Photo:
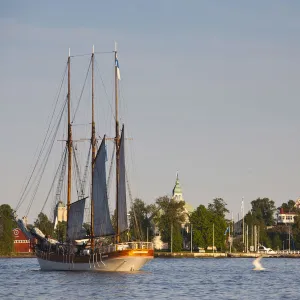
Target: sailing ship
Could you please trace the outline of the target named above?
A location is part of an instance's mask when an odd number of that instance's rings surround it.
[[[106,167],[106,143],[107,139],[105,135],[98,150],[95,129],[94,104],[94,47],[91,55],[92,77],[92,102],[91,145],[92,152],[91,167],[92,171],[90,209],[90,233],[87,237],[82,234],[82,228],[87,197],[71,202],[72,176],[72,154],[73,148],[71,114],[71,95],[70,70],[71,56],[69,51],[67,66],[68,80],[67,106],[68,110],[67,147],[68,166],[67,173],[67,237],[66,242],[62,243],[46,237],[38,228],[33,228],[29,233],[36,238],[35,253],[41,269],[46,270],[85,271],[137,271],[153,258],[153,243],[141,241],[125,241],[121,239],[128,230],[126,196],[125,143],[125,130],[123,125],[120,133],[118,114],[119,103],[118,94],[119,67],[116,47],[114,53],[114,74],[115,104],[115,134],[114,141],[116,165],[116,195],[115,226],[113,226],[108,203]],[[19,220],[18,224],[23,225],[23,229],[28,231],[25,225]],[[105,237],[110,237],[110,243],[105,243]]]

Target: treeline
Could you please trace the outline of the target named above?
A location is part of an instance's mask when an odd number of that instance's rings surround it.
[[[245,224],[247,224],[249,229],[249,236],[252,236],[252,231],[255,224],[259,230],[259,242],[267,247],[270,247],[274,250],[279,250],[291,248],[289,249],[294,250],[300,250],[300,211],[295,205],[295,201],[291,200],[287,202],[282,204],[280,207],[276,208],[274,201],[267,198],[259,198],[252,201],[251,204],[251,209],[245,216]],[[275,212],[281,208],[283,208],[285,213],[292,213],[296,214],[293,224],[277,224]]]
[[[198,206],[191,214],[186,210],[184,201],[177,201],[171,198],[165,196],[157,199],[155,204],[147,205],[140,199],[135,199],[130,212],[129,226],[131,239],[147,240],[145,238],[148,230],[149,242],[154,237],[155,229],[160,233],[162,241],[166,243],[171,247],[171,231],[172,233],[172,250],[175,252],[180,251],[186,246],[190,244],[191,236],[190,232],[192,223],[193,239],[193,245],[196,247],[206,248],[213,245],[213,226],[214,228],[214,245],[221,250],[225,250],[224,237],[224,233],[228,225],[225,214],[229,212],[223,199],[219,198],[214,199],[211,203],[209,203],[207,208],[203,205]]]
[[[16,224],[13,218],[13,211],[9,205],[5,204],[4,204],[0,206],[0,254],[3,255],[10,255],[13,251],[13,238],[12,231],[16,226]]]
[[[217,249],[221,251],[229,250],[229,232],[231,232],[232,242],[232,251],[241,251],[246,250],[243,242],[242,227],[242,221],[240,220],[239,224],[234,224],[232,220],[225,217],[228,211],[226,202],[221,198],[214,199],[209,203],[207,207],[200,205],[192,212],[188,213],[188,219],[186,216],[185,202],[181,201],[176,201],[167,197],[159,197],[154,204],[147,205],[140,199],[135,199],[130,212],[130,234],[133,239],[145,240],[147,228],[148,228],[149,241],[154,235],[154,228],[158,229],[161,235],[162,241],[171,245],[171,228],[173,233],[173,251],[181,251],[190,246],[191,235],[190,232],[192,224],[193,246],[206,249],[213,244],[213,232],[214,234],[214,244]],[[259,239],[257,242],[267,247],[271,247],[275,250],[287,249],[296,250],[300,250],[300,210],[295,205],[295,201],[291,200],[276,208],[274,201],[268,198],[258,198],[251,202],[251,210],[245,214],[244,221],[244,231],[246,236],[246,225],[248,229],[248,246],[254,245],[254,240],[255,226]],[[296,216],[292,224],[277,224],[276,211],[283,207],[285,213],[295,213]],[[240,230],[236,230],[237,225],[240,225]],[[187,224],[184,223],[188,220]]]
[[[167,243],[171,248],[171,239],[173,252],[185,250],[190,247],[192,229],[193,246],[208,249],[206,248],[213,245],[213,233],[214,235],[214,245],[220,251],[226,251],[229,247],[229,229],[233,237],[232,251],[243,251],[245,245],[243,244],[241,232],[236,233],[236,224],[233,226],[232,220],[226,218],[228,211],[226,202],[221,198],[215,198],[206,206],[200,205],[192,212],[187,211],[184,201],[178,201],[166,196],[157,198],[154,204],[147,205],[142,199],[135,199],[131,206],[129,213],[129,229],[128,233],[122,235],[123,241],[153,240],[155,234],[160,234],[163,243]],[[285,212],[292,212],[297,215],[293,224],[289,225],[276,225],[275,214],[277,209],[273,200],[266,198],[258,198],[251,202],[251,210],[247,212],[244,219],[244,223],[249,229],[248,233],[249,247],[252,243],[253,229],[255,225],[259,233],[259,243],[272,248],[275,250],[285,248],[300,249],[300,210],[295,207],[295,203],[292,199],[281,205]],[[17,226],[14,220],[12,208],[6,204],[0,205],[0,254],[7,255],[13,251],[13,242],[12,229]],[[53,221],[50,221],[46,214],[40,213],[35,221],[33,225],[28,225],[28,227],[36,226],[46,235],[54,238],[62,242],[66,240],[66,222],[59,222],[54,230]],[[89,236],[89,224],[85,223],[83,226]]]

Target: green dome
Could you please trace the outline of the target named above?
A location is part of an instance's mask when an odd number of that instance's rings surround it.
[[[174,189],[173,190],[173,194],[182,194],[182,190],[178,179],[177,178]]]
[[[174,185],[173,191],[173,195],[176,194],[182,194],[182,190],[179,182],[178,174],[177,172],[175,187]]]

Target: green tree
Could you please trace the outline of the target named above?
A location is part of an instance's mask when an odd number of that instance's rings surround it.
[[[170,245],[171,245],[171,229],[172,227],[173,239],[173,252],[182,250],[182,236],[181,225],[185,222],[186,218],[184,204],[185,206],[185,201],[176,201],[166,196],[164,196],[157,199],[156,202],[157,206],[160,208],[159,215],[157,218],[157,224],[162,236],[162,240]]]
[[[147,229],[148,231],[148,240],[152,240],[153,236],[153,232],[151,224],[151,220],[152,216],[153,206],[147,205],[146,206],[145,202],[140,199],[136,198],[133,202],[129,214],[129,222],[130,234],[133,239],[137,239],[140,240],[145,241],[147,236]]]
[[[300,249],[300,215],[298,209],[297,210],[297,215],[294,219],[294,224],[292,225],[292,229],[291,234],[293,238],[295,244],[295,248],[298,249]],[[288,234],[288,230],[286,230],[286,235]],[[286,226],[285,226],[286,228],[288,227]]]
[[[262,223],[266,226],[269,226],[274,225],[274,213],[276,209],[274,201],[269,199],[270,198],[260,198],[256,199],[251,202],[252,207],[251,212],[253,219],[254,223]]]
[[[272,244],[272,249],[274,250],[281,249],[282,243],[280,236],[280,234],[278,233],[276,233],[271,236]]]
[[[244,248],[243,241],[242,242],[242,238],[243,237],[239,236],[235,238],[234,237],[233,244],[233,249],[232,249],[233,251],[242,252]]]
[[[267,247],[272,247],[272,243],[269,233],[268,235],[268,230],[267,232],[266,227],[261,226],[260,229],[259,241],[260,243],[261,244]]]
[[[193,245],[203,248],[207,248],[207,247],[212,245],[212,240],[213,236],[212,235],[213,213],[209,210],[203,205],[199,205],[195,211],[191,213],[190,220],[191,224],[193,224]]]
[[[208,210],[212,212],[214,215],[219,216],[225,218],[225,214],[228,213],[229,213],[229,211],[226,207],[227,205],[223,199],[221,198],[216,198],[212,200],[214,201],[213,202],[208,204]]]
[[[248,225],[249,230],[249,234],[252,234],[252,230],[255,224],[259,230],[259,243],[264,245],[268,247],[272,247],[272,238],[270,233],[273,231],[267,231],[267,227],[273,226],[275,222],[274,218],[274,214],[276,210],[274,201],[267,198],[258,198],[252,201],[251,204],[252,208],[245,216],[245,225]]]
[[[295,206],[295,202],[294,200],[290,200],[286,203],[282,203],[281,208],[283,208],[284,212],[296,212],[297,210]],[[281,207],[277,208],[280,209],[280,208]]]
[[[224,249],[225,237],[224,233],[227,227],[225,216],[227,209],[225,208],[226,204],[223,199],[217,198],[212,204],[209,204],[207,209],[204,205],[198,206],[196,210],[192,213],[190,217],[190,221],[193,225],[193,244],[200,247],[205,248],[213,245],[213,226],[214,228],[214,244],[217,248]]]
[[[13,218],[13,211],[11,207],[7,204],[4,204],[0,206],[0,253],[4,255],[10,255],[13,250],[13,238],[12,231],[16,226],[16,224]]]
[[[52,223],[45,214],[41,212],[41,214],[40,212],[37,219],[34,223],[34,226],[40,229],[44,234],[49,236],[53,236],[54,228],[53,224]]]
[[[90,235],[90,231],[91,227],[89,223],[83,223],[83,226],[82,226],[86,231],[86,235],[89,236]]]
[[[180,224],[176,223],[174,227],[172,229],[173,234],[172,239],[172,251],[175,252],[180,252],[182,250],[183,242],[182,229]]]
[[[112,226],[116,234],[117,230],[117,219],[116,208],[114,211],[114,214],[111,215],[111,220]],[[119,237],[121,243],[122,242],[127,242],[129,239],[129,233],[127,229],[126,231],[122,232]],[[116,241],[115,237],[116,236],[107,238],[108,241],[115,243]]]
[[[66,241],[67,222],[63,221],[62,222],[58,222],[55,230],[54,231],[54,236],[58,241],[62,242]]]

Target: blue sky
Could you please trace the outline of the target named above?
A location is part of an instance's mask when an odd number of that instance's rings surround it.
[[[193,207],[210,202],[215,197],[223,197],[236,217],[240,209],[241,197],[245,197],[246,209],[250,207],[249,202],[259,197],[270,197],[278,204],[300,196],[299,116],[300,40],[300,1],[157,1],[121,1],[0,1],[0,93],[1,177],[0,186],[2,193],[0,203],[10,203],[13,208],[17,202],[25,179],[34,158],[34,154],[45,132],[47,121],[66,60],[69,46],[72,53],[89,53],[93,44],[98,51],[112,51],[114,41],[118,42],[123,103],[121,116],[128,126],[128,131],[134,140],[128,148],[134,165],[130,170],[133,196],[138,196],[150,203],[159,196],[171,193],[178,170],[185,198]],[[77,65],[74,61],[74,73],[83,68],[83,73],[74,76],[74,94],[78,96],[87,66],[84,60]],[[111,75],[108,63],[110,58],[101,56],[99,60],[108,90],[111,95]],[[43,198],[43,192],[31,211],[32,218],[40,211]],[[41,189],[47,192],[47,179]],[[51,177],[50,172],[46,177],[50,183]]]

